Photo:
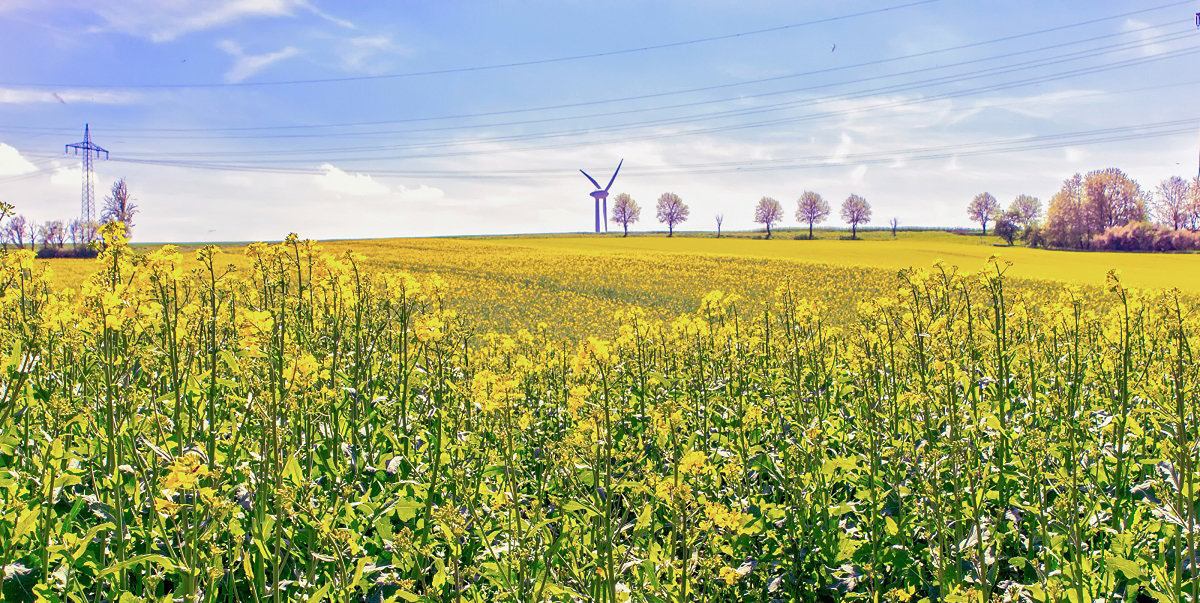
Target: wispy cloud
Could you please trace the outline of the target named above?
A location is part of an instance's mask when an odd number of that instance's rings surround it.
[[[853,147],[853,139],[847,133],[843,132],[840,136],[840,141],[828,159],[828,163],[843,163]]]
[[[49,89],[13,88],[0,87],[0,104],[31,104],[46,103],[71,104],[79,103],[84,104],[124,105],[142,102],[144,98],[142,94],[130,91],[112,90],[78,89],[63,89],[59,90]]]
[[[120,2],[87,3],[87,7],[94,11],[104,21],[103,25],[95,27],[93,31],[113,31],[149,39],[155,42],[168,42],[187,34],[221,27],[246,19],[291,17],[300,12],[306,12],[341,27],[354,28],[354,24],[326,13],[305,0],[183,0],[166,1],[160,0],[124,0]]]
[[[244,81],[255,74],[273,64],[300,54],[300,50],[292,46],[288,46],[277,51],[255,55],[246,55],[240,45],[231,40],[223,40],[216,45],[235,58],[233,66],[225,73],[224,78],[226,82],[233,83]]]
[[[372,74],[381,73],[391,68],[386,57],[407,54],[411,51],[405,46],[394,42],[389,36],[383,35],[375,36],[357,36],[348,38],[340,44],[336,51],[339,58],[341,68],[346,71]]]
[[[1143,43],[1140,49],[1140,53],[1144,56],[1152,56],[1160,54],[1168,50],[1165,44],[1152,42],[1160,33],[1161,28],[1153,27],[1148,23],[1134,19],[1127,19],[1123,24],[1123,29],[1125,32],[1132,33]]]

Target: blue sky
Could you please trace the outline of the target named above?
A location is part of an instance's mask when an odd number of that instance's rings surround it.
[[[677,192],[692,209],[686,229],[713,229],[715,213],[726,214],[725,228],[750,228],[756,200],[768,195],[783,201],[792,225],[796,197],[813,189],[836,205],[853,192],[869,199],[877,226],[895,217],[907,225],[965,225],[965,205],[977,192],[990,191],[1004,203],[1023,192],[1048,200],[1064,178],[1078,171],[1120,166],[1148,188],[1170,175],[1196,174],[1200,97],[1200,33],[1193,20],[1200,2],[1051,2],[935,0],[812,2],[740,1],[431,1],[179,0],[104,2],[0,0],[0,195],[34,221],[77,216],[81,170],[62,145],[81,140],[84,122],[112,155],[96,164],[98,199],[117,177],[125,177],[140,209],[134,238],[156,241],[279,239],[291,231],[316,238],[581,231],[592,228],[590,188],[579,167],[604,181],[622,157],[626,161],[612,192],[629,192],[645,208],[635,230],[659,229],[652,208],[661,192]]]

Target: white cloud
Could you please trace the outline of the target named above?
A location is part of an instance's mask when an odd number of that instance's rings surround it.
[[[5,143],[0,143],[0,176],[11,176],[27,174],[36,171],[37,167],[21,155],[17,149]]]
[[[1065,159],[1068,163],[1077,164],[1088,158],[1088,154],[1086,150],[1078,147],[1065,147],[1063,150]]]
[[[330,192],[355,196],[380,195],[390,192],[389,188],[375,180],[370,174],[358,172],[354,173],[347,172],[327,162],[319,168],[325,173],[314,177],[319,186]]]
[[[1134,34],[1141,43],[1140,54],[1144,56],[1152,56],[1162,54],[1168,50],[1165,44],[1152,42],[1153,39],[1159,35],[1160,28],[1152,27],[1148,23],[1134,19],[1127,19],[1123,24],[1122,28],[1125,32]]]
[[[150,39],[155,42],[167,42],[189,33],[217,28],[245,19],[292,17],[299,11],[307,12],[342,27],[353,28],[353,24],[325,13],[305,0],[123,0],[119,2],[87,3],[87,7],[95,11],[104,21],[104,25],[93,29],[97,31],[113,31]]]
[[[78,189],[81,185],[82,179],[82,168],[78,167],[58,166],[52,173],[49,180],[51,184],[57,187]]]
[[[216,46],[235,58],[233,66],[225,73],[224,78],[227,83],[234,83],[244,81],[255,74],[273,64],[300,54],[300,50],[290,45],[277,51],[256,55],[246,55],[240,45],[231,40],[221,40]]]
[[[410,52],[408,48],[393,41],[386,35],[352,37],[342,42],[336,52],[339,57],[341,67],[344,71],[371,73],[382,73],[388,69],[389,65],[384,56],[389,55],[406,54]]]
[[[828,163],[843,163],[853,147],[853,140],[847,133],[843,132],[840,136],[840,142],[828,159]]]
[[[426,201],[431,201],[444,198],[446,193],[438,188],[422,184],[415,189],[411,189],[401,185],[397,188],[396,195],[403,201],[417,202]]]
[[[863,164],[857,166],[850,171],[849,176],[850,180],[856,183],[862,183],[868,171],[869,167],[868,165]]]
[[[115,105],[135,104],[140,102],[145,98],[141,94],[129,91],[113,90],[73,89],[54,90],[49,89],[11,88],[0,88],[0,104],[38,104],[42,103],[73,104],[77,103]]]

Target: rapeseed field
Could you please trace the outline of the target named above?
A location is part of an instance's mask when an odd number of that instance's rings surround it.
[[[1039,280],[1020,264],[978,253],[891,270],[763,256],[761,250],[820,241],[734,241],[757,251],[678,252],[655,242],[616,245],[600,239],[314,243],[296,238],[224,252],[214,246],[133,253],[118,226],[107,226],[106,247],[87,277],[57,278],[27,252],[0,254],[0,560],[5,600],[96,601],[995,601],[1195,600],[1200,588],[1197,511],[1200,309],[1190,291],[1131,288],[1145,274],[1102,270],[1096,285]]]

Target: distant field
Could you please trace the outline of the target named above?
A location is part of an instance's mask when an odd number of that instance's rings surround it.
[[[966,273],[982,269],[992,254],[1014,262],[1008,274],[1028,289],[1050,289],[1056,281],[1099,287],[1109,269],[1118,268],[1127,287],[1174,288],[1200,294],[1200,255],[1164,255],[1049,251],[997,245],[997,239],[938,232],[901,232],[895,240],[888,232],[864,232],[865,241],[837,240],[838,233],[820,232],[817,240],[796,240],[790,231],[773,240],[748,239],[748,232],[721,239],[691,233],[671,238],[659,235],[620,236],[568,235],[329,241],[319,245],[338,256],[352,249],[368,268],[444,276],[451,291],[449,302],[482,329],[509,331],[543,322],[558,335],[606,334],[615,311],[636,305],[662,318],[693,310],[705,294],[714,289],[742,295],[750,305],[769,298],[779,286],[788,284],[830,306],[833,316],[851,316],[858,303],[895,290],[899,268],[930,268],[937,259]],[[55,284],[73,288],[95,268],[86,260],[48,260]],[[217,263],[248,269],[243,244],[224,246]],[[199,245],[185,245],[181,249],[190,259]],[[155,247],[139,246],[139,254]]]
[[[895,240],[887,233],[872,232],[866,240],[852,241],[834,239],[794,240],[791,232],[769,241],[741,238],[645,237],[527,237],[503,239],[504,244],[542,249],[555,249],[601,253],[636,253],[641,252],[697,254],[896,269],[908,267],[927,267],[939,259],[962,270],[975,271],[993,254],[1014,263],[1010,275],[1016,278],[1039,279],[1095,285],[1103,285],[1108,270],[1116,268],[1122,272],[1122,280],[1129,286],[1141,288],[1177,288],[1191,292],[1200,292],[1200,255],[1062,251],[1055,251],[1003,245],[997,238],[958,235],[942,232],[900,233]]]

